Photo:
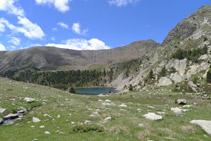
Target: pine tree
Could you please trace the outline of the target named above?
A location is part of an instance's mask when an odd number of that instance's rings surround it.
[[[129,91],[133,91],[133,87],[131,83],[129,86]]]
[[[165,66],[161,69],[160,76],[162,77],[166,76],[166,70]]]
[[[151,79],[154,78],[153,70],[150,70],[148,77]]]
[[[207,73],[207,82],[210,83],[211,83],[211,68]]]
[[[75,89],[72,87],[69,89],[70,94],[71,93],[76,93]]]

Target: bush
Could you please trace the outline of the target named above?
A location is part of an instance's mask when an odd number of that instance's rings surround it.
[[[155,78],[154,77],[153,70],[150,70],[148,77],[151,79]]]
[[[96,125],[76,125],[76,126],[72,128],[70,132],[73,133],[78,133],[93,132],[102,132],[105,130],[101,127]]]
[[[207,82],[210,83],[211,83],[211,68],[207,73]]]
[[[72,87],[70,89],[69,87],[69,92],[72,93],[76,93],[75,89]]]
[[[193,50],[178,49],[172,56],[173,58],[181,60],[185,58],[188,58],[186,59],[190,60],[194,62],[197,62],[198,57],[202,55],[206,54],[208,49],[206,45],[202,48],[192,49]]]
[[[133,91],[134,88],[133,87],[131,83],[129,86],[129,91]]]
[[[161,69],[160,76],[162,77],[166,76],[166,70],[165,66]]]

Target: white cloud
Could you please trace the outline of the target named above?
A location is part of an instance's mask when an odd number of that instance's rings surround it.
[[[29,19],[24,16],[24,10],[19,6],[17,6],[16,2],[20,1],[18,0],[0,0],[0,10],[4,11],[10,14],[17,16],[18,20],[18,24],[22,25],[21,27],[15,26],[5,19],[4,18],[0,18],[0,32],[4,32],[5,30],[5,26],[14,32],[18,32],[23,34],[27,37],[31,39],[37,39],[35,38],[41,39],[45,36],[44,32],[42,30],[36,23],[32,23]]]
[[[125,6],[129,4],[138,2],[141,0],[110,0],[107,2],[111,5],[115,5],[119,7]]]
[[[55,41],[55,37],[51,37],[51,40],[54,41]]]
[[[88,31],[87,29],[81,30],[81,26],[80,23],[73,23],[72,28],[73,31],[77,34],[81,35],[85,35]]]
[[[11,43],[17,46],[20,45],[21,39],[14,37],[13,36],[9,42],[10,43]]]
[[[58,29],[54,27],[53,29],[52,27],[52,31],[57,31]]]
[[[4,45],[2,44],[0,44],[0,51],[5,51],[6,49]]]
[[[35,23],[33,23],[28,19],[26,17],[22,17],[18,16],[18,24],[22,25],[21,27],[15,26],[5,19],[4,18],[0,18],[0,25],[2,24],[9,28],[13,32],[18,32],[23,34],[27,37],[31,39],[42,39],[45,35],[41,28]]]
[[[66,24],[62,22],[58,22],[57,24],[63,28],[68,29],[69,29],[69,26]]]
[[[102,41],[98,39],[94,38],[93,38],[89,40],[83,39],[72,39],[66,40],[64,44],[54,44],[50,43],[45,46],[51,46],[55,47],[68,49],[79,50],[95,50],[106,49],[110,49],[110,47],[108,46]]]
[[[16,1],[19,1],[17,0],[0,0],[0,10],[7,12],[10,14],[16,15],[19,16],[24,16],[24,10],[20,7],[19,7],[16,5],[14,5]]]
[[[4,32],[5,30],[5,25],[1,23],[0,24],[0,32]]]
[[[35,23],[33,23],[28,19],[25,17],[18,17],[19,21],[17,22],[23,26],[21,27],[19,27],[18,26],[17,31],[22,33],[27,37],[31,39],[36,39],[34,38],[41,39],[45,36],[45,35],[41,28]]]
[[[54,5],[55,8],[61,12],[65,13],[66,12],[70,9],[68,4],[73,0],[35,0],[37,4],[42,5]]]

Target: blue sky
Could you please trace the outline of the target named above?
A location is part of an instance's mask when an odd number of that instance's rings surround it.
[[[34,46],[39,46],[43,45],[50,46],[56,46],[61,48],[78,49],[83,50],[87,49],[91,50],[112,48],[126,45],[134,41],[152,39],[161,44],[164,39],[170,30],[180,21],[194,12],[203,5],[211,5],[211,0],[0,0],[0,50],[13,50],[26,48]]]

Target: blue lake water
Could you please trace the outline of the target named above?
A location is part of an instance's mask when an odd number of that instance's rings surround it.
[[[108,94],[109,92],[114,93],[118,92],[113,88],[79,88],[75,90],[77,94],[82,94],[93,95],[104,94]]]

